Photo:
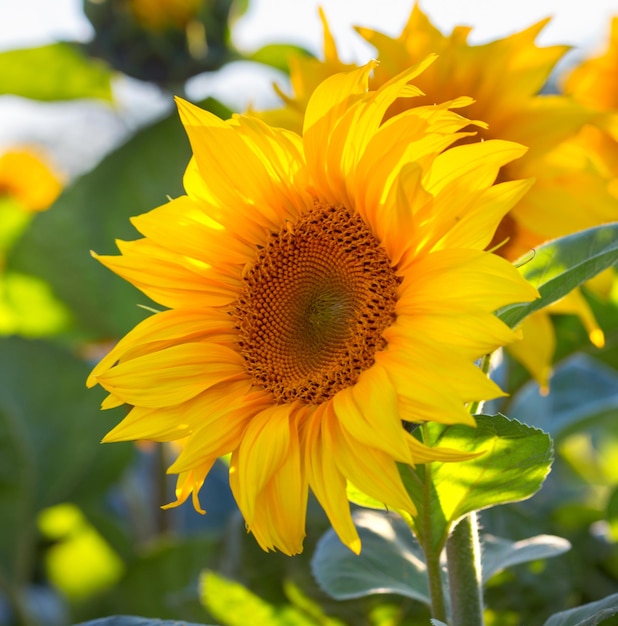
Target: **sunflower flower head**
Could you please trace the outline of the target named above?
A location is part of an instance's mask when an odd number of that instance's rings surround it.
[[[494,140],[445,149],[468,135],[470,122],[453,110],[470,103],[467,97],[431,106],[412,107],[385,121],[386,112],[396,100],[420,95],[411,82],[434,60],[431,56],[373,91],[367,85],[375,63],[329,77],[316,88],[307,106],[302,135],[269,126],[254,117],[237,115],[226,122],[180,99],[178,108],[194,152],[184,178],[186,194],[132,220],[144,238],[118,244],[122,255],[96,258],[167,309],[148,317],[120,341],[94,369],[87,384],[101,384],[109,393],[103,408],[127,404],[133,407],[125,418],[104,440],[184,441],[170,472],[178,475],[175,506],[190,498],[199,510],[197,494],[216,458],[231,453],[230,485],[249,529],[263,548],[294,554],[302,550],[309,489],[317,497],[342,541],[357,553],[361,549],[345,490],[348,483],[393,509],[416,514],[396,465],[466,458],[460,451],[423,445],[403,425],[430,421],[475,425],[466,403],[504,395],[474,364],[479,357],[517,338],[492,312],[505,304],[534,299],[538,294],[505,259],[484,251],[502,217],[530,186],[528,180],[493,184],[501,167],[526,152],[519,144]]]

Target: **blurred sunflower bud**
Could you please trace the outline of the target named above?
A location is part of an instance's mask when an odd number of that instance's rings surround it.
[[[216,70],[231,59],[228,22],[233,0],[84,0],[84,11],[95,30],[95,36],[88,46],[89,53],[106,60],[116,69],[138,79],[153,82],[164,88],[169,88],[185,82],[188,78],[203,72]]]

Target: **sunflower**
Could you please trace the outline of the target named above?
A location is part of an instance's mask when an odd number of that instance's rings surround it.
[[[465,458],[459,451],[427,447],[405,429],[406,423],[474,424],[466,403],[504,395],[474,364],[478,357],[517,338],[492,312],[508,303],[532,300],[538,295],[508,261],[484,251],[504,213],[530,188],[529,180],[493,184],[499,169],[526,151],[519,144],[496,140],[444,149],[467,135],[469,121],[451,110],[469,104],[469,98],[409,109],[383,123],[384,114],[396,99],[420,93],[409,82],[434,60],[429,58],[375,90],[368,90],[368,78],[376,63],[327,78],[315,91],[306,110],[303,137],[239,114],[226,122],[180,99],[178,108],[194,154],[184,177],[186,194],[132,220],[144,238],[118,244],[122,256],[96,256],[101,262],[168,309],[148,317],[120,341],[92,372],[87,384],[101,384],[109,393],[102,407],[132,405],[126,417],[104,440],[184,441],[170,472],[178,474],[176,506],[190,497],[199,511],[197,494],[216,458],[231,453],[230,485],[248,527],[262,547],[292,554],[302,551],[308,490],[314,492],[343,543],[358,553],[361,544],[350,515],[345,486],[348,482],[392,509],[415,513],[396,465]]]
[[[489,247],[512,262],[528,255],[533,248],[547,241],[616,219],[616,203],[601,173],[592,166],[587,151],[568,143],[587,124],[598,117],[592,109],[568,96],[540,93],[556,64],[568,50],[567,46],[538,47],[534,42],[549,20],[544,20],[510,36],[481,45],[468,44],[471,27],[457,25],[449,36],[441,33],[416,3],[399,37],[392,37],[368,28],[357,27],[358,33],[377,50],[380,63],[370,81],[371,88],[378,88],[407,67],[434,52],[440,58],[414,82],[424,94],[414,101],[415,106],[450,100],[464,94],[475,100],[466,110],[466,116],[488,123],[479,132],[462,140],[467,142],[499,138],[520,143],[530,148],[525,155],[501,168],[499,179],[505,181],[534,178],[535,184],[502,220]],[[530,372],[542,387],[547,388],[556,341],[548,309],[526,319],[522,325],[524,339],[508,349]],[[300,77],[301,66],[291,65],[293,94],[285,99],[285,110],[259,113],[272,121],[294,128],[301,122],[313,78],[306,72]],[[581,293],[575,291],[552,308],[553,312],[576,313],[587,327],[591,341],[599,347],[603,342],[603,334]],[[327,56],[322,68],[335,66],[337,53],[324,17]],[[386,114],[393,115],[411,105],[409,100],[399,98]],[[308,69],[315,71],[315,62]]]

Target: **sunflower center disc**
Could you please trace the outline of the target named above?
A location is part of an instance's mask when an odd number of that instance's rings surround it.
[[[355,384],[360,373],[373,364],[375,353],[386,346],[381,333],[394,321],[399,280],[385,251],[359,216],[342,207],[316,203],[313,209],[272,235],[244,276],[244,289],[236,304],[236,326],[239,332],[239,344],[248,372],[258,385],[272,392],[279,404],[298,400],[317,405],[332,397],[340,390]]]

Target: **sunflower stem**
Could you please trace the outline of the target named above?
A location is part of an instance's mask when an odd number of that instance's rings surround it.
[[[466,516],[455,526],[446,543],[447,564],[452,620],[452,626],[483,626],[483,603],[481,569],[479,536],[476,512]]]
[[[446,622],[446,608],[442,580],[440,560],[440,555],[441,549],[436,549],[433,537],[432,519],[430,514],[431,508],[431,464],[425,465],[425,474],[423,483],[423,497],[424,501],[423,512],[419,521],[422,525],[422,541],[419,540],[424,551],[429,587],[431,603],[431,613],[433,618],[441,621]]]
[[[452,626],[483,626],[483,597],[480,544],[479,539],[478,522],[476,512],[472,512],[459,521],[450,534],[446,542],[447,569],[449,584],[449,593],[451,605]],[[479,365],[482,372],[488,375],[491,361],[491,354],[485,354]],[[482,401],[476,401],[469,406],[469,411],[473,415],[479,412],[482,408]]]

